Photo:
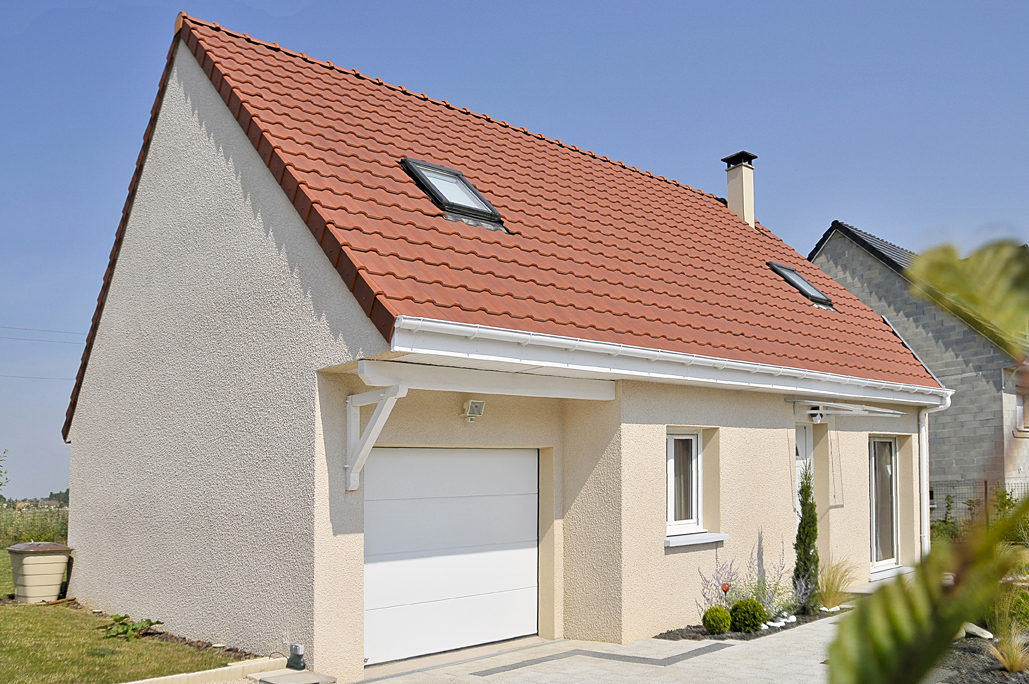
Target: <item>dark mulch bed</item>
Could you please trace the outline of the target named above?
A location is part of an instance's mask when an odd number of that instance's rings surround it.
[[[957,674],[951,676],[945,681],[953,683],[984,684],[996,683],[1021,684],[1029,683],[1029,670],[1018,673],[1008,673],[990,652],[988,641],[976,638],[967,638],[957,641],[938,663],[936,667],[957,671]]]
[[[234,660],[243,660],[261,657],[260,655],[248,652],[232,647],[215,649],[212,642],[193,640],[152,629],[142,637],[164,642],[182,644],[193,648],[198,651],[209,650],[217,650],[229,656]],[[90,610],[78,602],[73,600],[66,603],[62,602],[54,605],[58,605],[77,610]],[[14,600],[14,594],[0,596],[0,605],[23,605]],[[110,618],[105,612],[96,615],[102,618]],[[48,606],[35,606],[41,610],[45,610]]]
[[[778,633],[799,626],[823,619],[836,616],[849,611],[851,609],[842,609],[834,613],[820,612],[814,615],[797,615],[797,622],[787,623],[784,627],[778,628],[772,627],[766,630],[760,630],[750,634],[730,631],[719,635],[712,635],[707,632],[702,625],[693,625],[659,634],[655,638],[677,641],[682,640],[751,640]]]

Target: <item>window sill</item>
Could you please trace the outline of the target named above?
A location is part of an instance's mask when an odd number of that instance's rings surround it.
[[[1029,430],[1021,429],[1015,429],[1012,433],[1013,437],[1021,439],[1029,439]]]
[[[683,534],[666,537],[664,544],[665,548],[718,543],[726,541],[730,538],[728,534],[714,533],[705,532],[703,533]]]
[[[896,566],[885,567],[871,570],[870,575],[870,582],[875,582],[891,578],[898,575],[910,573],[914,571],[914,568],[898,565]]]

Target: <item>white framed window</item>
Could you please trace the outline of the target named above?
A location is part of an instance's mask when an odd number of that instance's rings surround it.
[[[871,562],[873,570],[899,565],[898,542],[899,533],[897,509],[898,488],[897,475],[897,441],[891,437],[871,437],[869,446],[870,484]]]
[[[797,423],[795,430],[795,469],[794,506],[798,522],[801,514],[799,495],[802,476],[804,469],[809,466],[813,468],[813,424]]]
[[[668,434],[667,439],[666,466],[667,484],[667,535],[671,536],[703,532],[702,519],[702,463],[701,442],[699,434]]]

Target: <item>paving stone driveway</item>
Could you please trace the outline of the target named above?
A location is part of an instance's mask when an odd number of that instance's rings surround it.
[[[641,640],[630,644],[618,645],[576,641],[552,642],[430,669],[381,678],[382,684],[438,684],[445,683],[478,684],[577,684],[590,682],[719,683],[725,682],[822,684],[827,680],[826,651],[836,632],[834,623],[840,618],[830,618],[747,642]]]

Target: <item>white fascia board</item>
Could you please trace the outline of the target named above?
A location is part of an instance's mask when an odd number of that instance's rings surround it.
[[[484,394],[611,401],[615,398],[615,381],[534,375],[523,373],[478,370],[385,361],[360,360],[358,364],[358,374],[366,385],[374,387],[403,385],[412,390],[429,390]]]
[[[684,353],[483,326],[463,324],[424,318],[401,316],[396,319],[391,345],[392,351],[454,358],[455,366],[463,359],[507,363],[514,370],[532,368],[556,374],[566,372],[581,377],[640,380],[790,394],[808,394],[828,398],[937,407],[954,392],[950,389],[883,381],[788,367],[737,361]]]

